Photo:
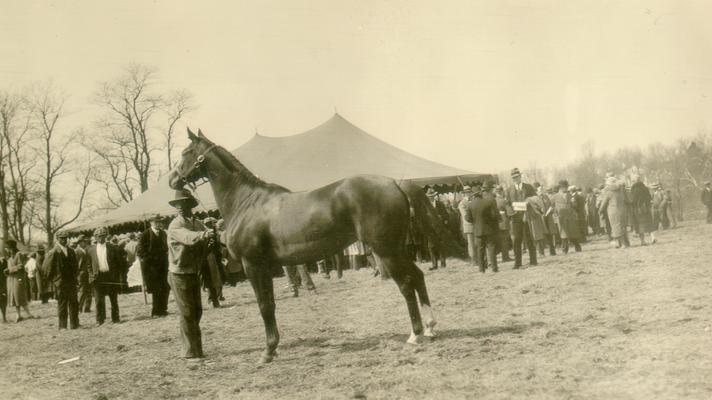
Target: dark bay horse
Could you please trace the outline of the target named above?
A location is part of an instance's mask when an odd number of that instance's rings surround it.
[[[417,344],[421,334],[433,337],[435,323],[422,271],[407,257],[405,239],[412,212],[421,213],[423,204],[428,205],[422,190],[410,188],[412,193],[406,194],[393,179],[379,176],[363,175],[347,178],[317,189],[305,192],[292,192],[281,186],[264,182],[252,173],[229,152],[207,139],[199,129],[197,136],[188,129],[188,135],[191,142],[183,152],[180,164],[171,172],[169,184],[175,190],[204,177],[210,182],[219,209],[225,221],[226,244],[232,258],[241,259],[256,296],[266,330],[266,348],[262,356],[262,362],[270,362],[274,357],[279,338],[275,315],[272,269],[284,265],[295,265],[323,259],[343,250],[346,246],[358,240],[370,245],[398,286],[405,299],[411,323],[411,334],[407,342]]]

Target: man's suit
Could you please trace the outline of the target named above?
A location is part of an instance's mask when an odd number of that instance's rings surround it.
[[[112,322],[119,322],[119,309],[117,296],[121,287],[121,279],[126,269],[126,260],[123,252],[119,247],[107,242],[103,244],[106,246],[106,261],[108,265],[108,271],[100,271],[100,262],[97,247],[99,244],[89,247],[87,250],[91,260],[91,265],[89,279],[90,284],[94,287],[96,314],[97,323],[101,324],[105,321],[106,317],[105,297],[108,296],[111,304],[111,316]]]
[[[479,258],[479,268],[481,272],[485,271],[488,262],[494,272],[498,271],[496,255],[496,250],[497,236],[499,232],[499,213],[496,201],[494,197],[491,193],[486,192],[479,196],[475,196],[470,202],[465,218],[469,222],[473,223],[473,231],[478,249],[477,254]],[[485,259],[485,252],[486,250],[487,259]]]
[[[536,192],[531,185],[521,182],[519,186],[514,184],[508,188],[506,193],[508,209],[508,213],[511,223],[511,235],[513,243],[515,258],[515,268],[522,267],[522,246],[523,242],[526,244],[529,256],[530,265],[537,265],[537,256],[535,244],[532,238],[528,222],[526,219],[526,212],[522,211],[513,211],[512,202],[526,202],[527,198],[536,195]]]
[[[46,282],[53,283],[57,300],[58,316],[58,329],[67,329],[67,319],[69,318],[70,329],[76,329],[79,325],[78,313],[77,284],[78,266],[77,257],[73,249],[66,247],[66,256],[61,246],[57,245],[48,252],[43,262],[42,271],[46,271]]]
[[[165,230],[160,230],[156,233],[151,227],[142,233],[139,239],[137,250],[137,255],[140,261],[143,278],[149,292],[152,293],[152,316],[163,316],[167,315],[167,305],[169,292],[170,288],[168,282],[168,255],[167,236]]]

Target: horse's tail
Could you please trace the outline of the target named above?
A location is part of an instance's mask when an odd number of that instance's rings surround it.
[[[451,230],[449,230],[441,220],[433,206],[430,203],[421,187],[407,181],[402,181],[397,184],[406,197],[408,201],[410,209],[410,222],[413,230],[427,238],[427,240],[435,242],[445,255],[465,259],[467,255],[467,250],[459,242]]]

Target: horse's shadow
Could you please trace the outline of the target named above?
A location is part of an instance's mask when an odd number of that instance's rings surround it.
[[[337,337],[311,337],[288,341],[279,347],[283,349],[300,348],[328,348],[337,349],[343,352],[355,352],[378,348],[391,343],[405,343],[409,336],[405,334],[392,334],[380,336],[371,336],[350,340]],[[432,341],[436,342],[454,340],[466,338],[485,338],[505,334],[520,334],[532,327],[541,325],[538,323],[522,324],[468,328],[448,329],[437,332],[438,336],[432,339],[426,339],[423,343],[427,346],[428,341]]]

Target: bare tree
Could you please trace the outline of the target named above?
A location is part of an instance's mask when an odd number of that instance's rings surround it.
[[[174,136],[176,123],[183,118],[188,113],[195,110],[195,108],[192,103],[192,95],[184,90],[178,90],[171,95],[164,106],[164,110],[167,115],[167,128],[164,134],[168,170],[172,169],[174,165],[172,154],[175,144],[175,138]]]
[[[35,164],[30,154],[28,145],[31,141],[31,133],[32,127],[25,97],[18,94],[3,92],[0,96],[0,181],[2,187],[0,191],[0,210],[2,214],[3,232],[4,238],[11,234],[21,243],[25,243],[25,229],[27,225],[26,207],[31,198],[34,183],[31,178],[30,173]]]
[[[186,91],[177,91],[169,95],[160,94],[157,87],[155,68],[139,64],[132,64],[125,68],[121,76],[114,80],[103,84],[95,96],[95,101],[105,112],[103,116],[97,123],[98,135],[93,135],[94,139],[84,145],[93,152],[104,166],[102,176],[94,176],[98,182],[102,182],[109,204],[116,207],[133,199],[136,193],[147,191],[154,175],[155,160],[153,156],[156,151],[166,148],[169,168],[173,166],[172,152],[174,145],[174,132],[176,123],[193,109],[191,102],[192,97]]]
[[[73,142],[71,135],[61,135],[58,128],[58,124],[65,114],[65,104],[67,96],[50,83],[36,85],[29,96],[30,113],[36,133],[37,141],[34,151],[41,167],[38,173],[38,180],[42,188],[40,196],[43,204],[43,215],[36,217],[39,226],[46,234],[47,243],[52,244],[55,233],[79,218],[83,210],[86,194],[90,181],[91,165],[82,170],[76,166],[77,163],[70,159],[70,146]],[[60,177],[72,171],[73,167],[79,170],[75,182],[79,197],[76,201],[76,209],[71,216],[63,221],[58,213],[59,201],[53,190]]]

